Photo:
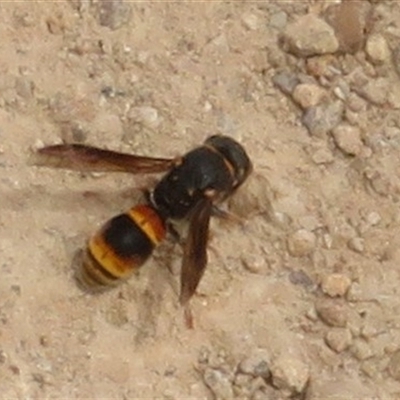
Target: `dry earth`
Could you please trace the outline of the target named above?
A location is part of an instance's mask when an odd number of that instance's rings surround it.
[[[395,399],[400,397],[399,197],[400,193],[400,2],[392,1],[322,2],[318,1],[208,2],[135,2],[75,0],[46,2],[0,2],[0,198],[2,211],[0,215],[0,399],[110,398],[123,399],[143,398],[348,399]],[[98,296],[82,293],[73,280],[74,257],[90,235],[105,221],[135,203],[141,187],[154,184],[153,177],[80,173],[29,166],[30,149],[45,144],[76,141],[139,154],[176,156],[201,143],[211,133],[229,134],[244,144],[254,163],[254,174],[231,202],[231,211],[244,218],[242,226],[213,220],[208,269],[192,302],[196,329],[186,329],[177,299],[181,249],[167,241],[138,275],[118,288]]]

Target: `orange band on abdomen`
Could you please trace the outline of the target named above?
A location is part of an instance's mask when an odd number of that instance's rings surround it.
[[[154,245],[157,245],[164,239],[166,232],[164,221],[160,217],[153,208],[147,205],[138,205],[129,210],[127,213],[132,219],[143,231],[147,235]]]

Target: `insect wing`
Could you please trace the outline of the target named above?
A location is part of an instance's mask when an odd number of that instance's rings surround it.
[[[109,172],[147,173],[163,172],[171,168],[174,163],[173,159],[156,158],[140,156],[107,150],[85,145],[77,144],[62,144],[60,145],[48,146],[37,150],[31,163],[37,166],[44,166],[82,171]]]
[[[181,283],[180,304],[186,305],[194,293],[204,273],[207,262],[207,249],[208,233],[212,207],[212,203],[211,199],[205,198],[198,203],[193,210],[190,220],[188,235],[185,243],[181,274]]]

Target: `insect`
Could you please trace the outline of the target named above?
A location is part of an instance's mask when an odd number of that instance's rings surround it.
[[[36,164],[59,168],[75,169],[81,171],[98,171],[135,173],[165,173],[153,189],[146,191],[145,201],[106,222],[88,242],[79,275],[81,282],[88,288],[106,288],[128,278],[137,269],[142,266],[165,237],[170,221],[181,220],[188,220],[188,232],[184,245],[180,282],[180,304],[186,308],[200,281],[207,264],[207,243],[210,219],[213,214],[221,214],[218,205],[236,192],[252,171],[252,164],[244,148],[231,137],[220,135],[214,135],[207,138],[204,143],[178,158],[153,158],[117,152],[80,144],[65,144],[43,147],[37,151],[39,158]]]

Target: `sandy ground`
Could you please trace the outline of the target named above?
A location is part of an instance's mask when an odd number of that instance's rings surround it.
[[[357,55],[337,52],[323,62],[336,68],[336,76],[312,81],[334,100],[345,105],[341,121],[361,132],[354,142],[344,134],[311,135],[302,122],[302,108],[272,82],[282,69],[308,82],[306,61],[281,50],[279,38],[288,25],[309,12],[321,14],[328,4],[321,2],[211,2],[177,3],[168,2],[108,3],[73,0],[69,2],[0,2],[0,199],[2,211],[0,215],[0,399],[110,398],[121,399],[147,398],[358,399],[394,399],[400,397],[399,198],[399,169],[400,123],[395,51],[400,35],[400,3],[391,1],[369,2],[373,16],[363,34],[380,34],[388,45],[389,56],[367,60],[362,47]],[[73,277],[74,256],[101,223],[136,203],[140,188],[152,185],[157,177],[104,174],[85,174],[29,166],[30,149],[45,144],[77,141],[121,151],[167,157],[182,154],[216,132],[231,135],[245,146],[255,165],[247,186],[231,200],[231,210],[246,221],[241,226],[213,220],[209,251],[209,267],[192,302],[196,329],[186,329],[178,300],[181,249],[167,241],[141,271],[127,283],[102,295],[85,294],[76,286]],[[334,92],[336,77],[349,84],[344,96]],[[359,87],[377,81],[383,84],[363,93]]]

